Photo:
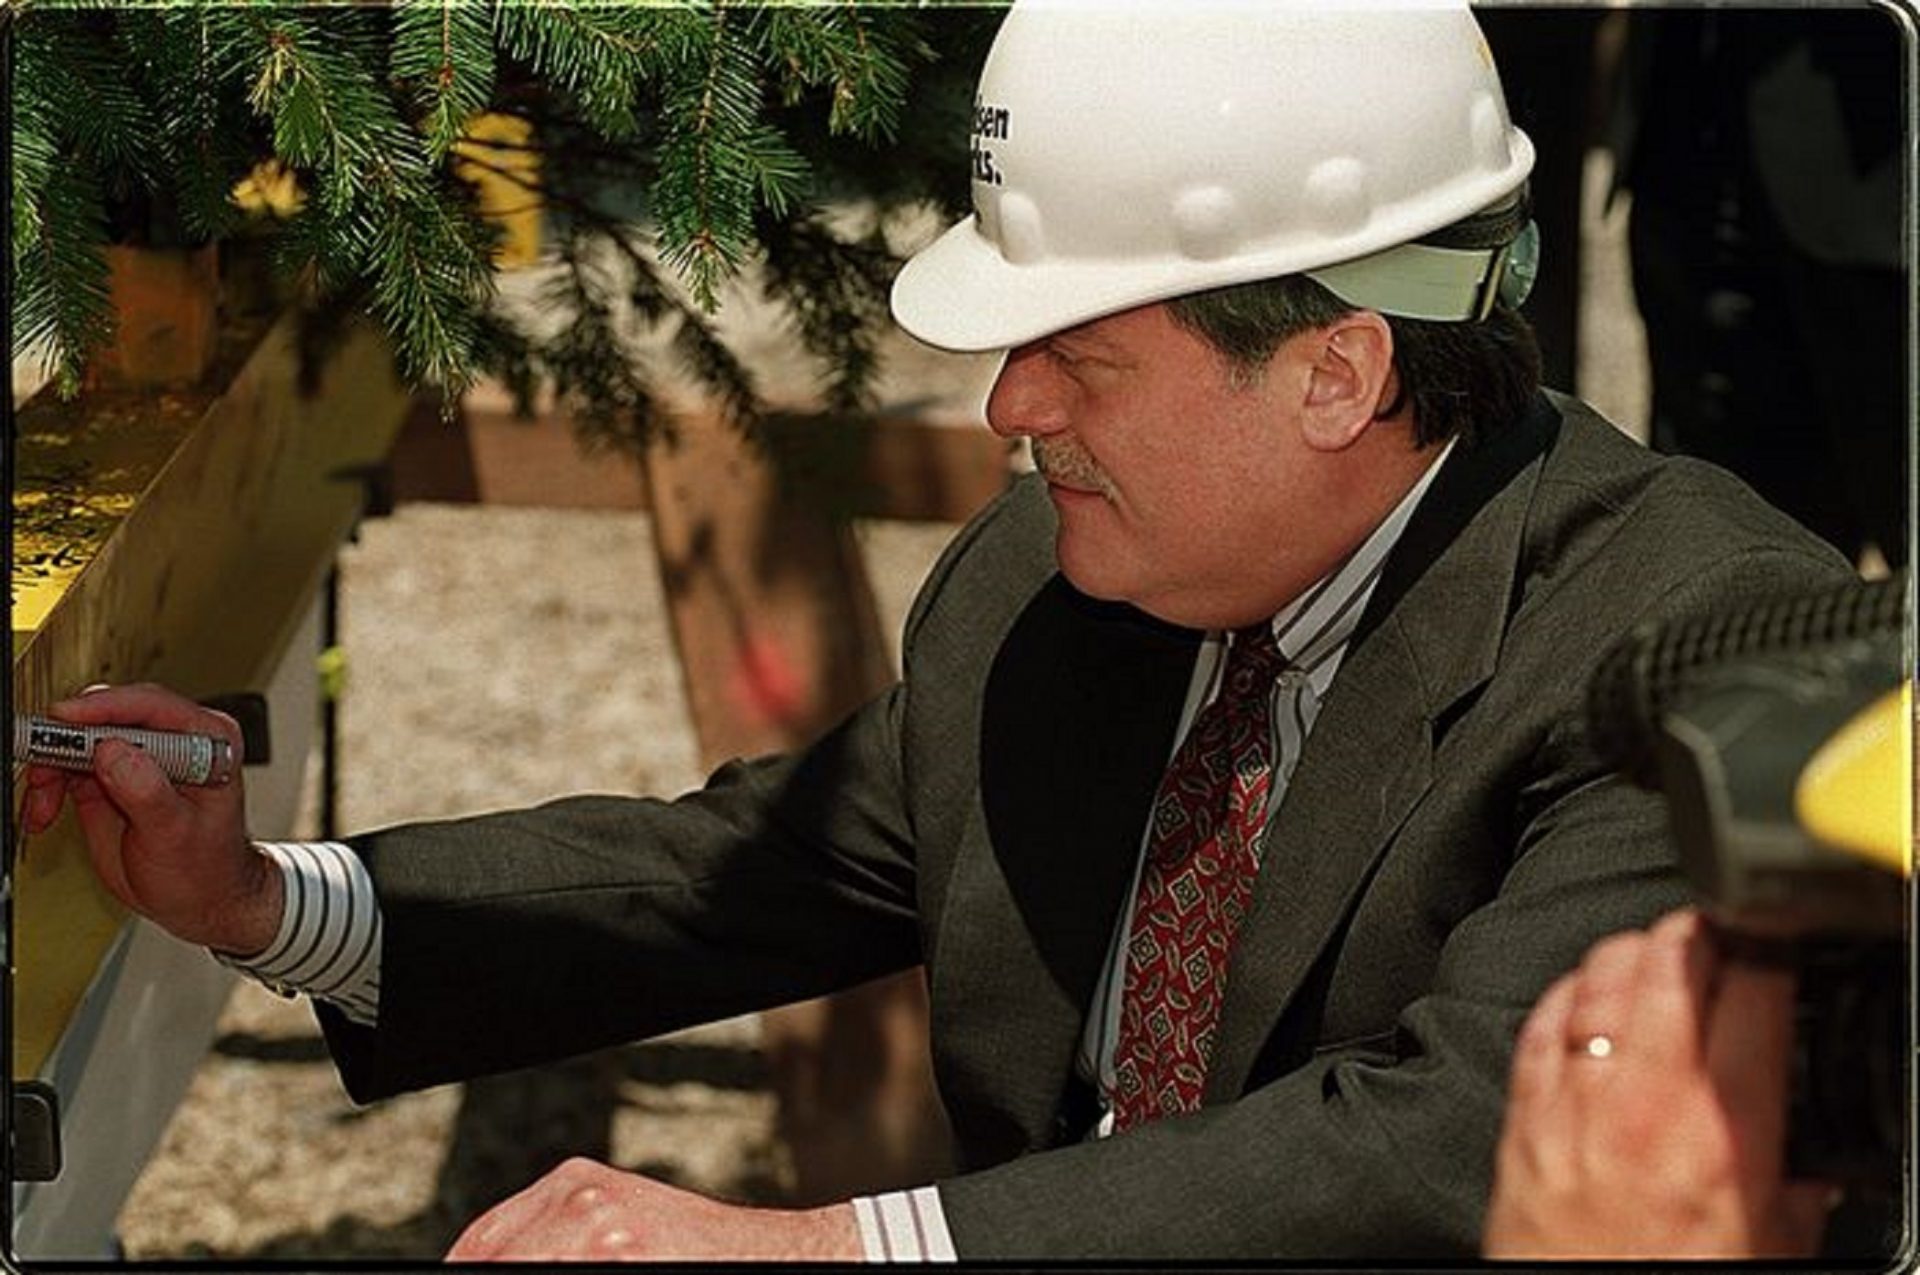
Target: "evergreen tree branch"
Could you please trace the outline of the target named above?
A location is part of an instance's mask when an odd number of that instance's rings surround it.
[[[451,395],[465,388],[473,377],[476,316],[486,308],[493,293],[486,232],[428,187],[387,179],[380,194],[384,213],[372,239],[372,307],[394,339],[403,374],[440,385]]]
[[[670,356],[709,386],[734,421],[751,426],[762,410],[752,377],[710,321],[725,284],[763,253],[765,293],[787,311],[810,353],[828,363],[828,393],[837,406],[861,402],[875,365],[892,259],[876,235],[844,242],[807,206],[809,198],[873,198],[882,209],[927,195],[965,200],[959,159],[971,65],[932,61],[929,30],[992,31],[991,15],[960,14],[960,26],[923,12],[835,2],[769,9],[730,3],[617,4],[588,0],[391,0],[387,5],[316,7],[295,3],[49,4],[17,3],[11,264],[16,271],[16,348],[35,336],[53,342],[68,384],[110,328],[103,243],[108,234],[137,239],[221,235],[240,223],[229,193],[260,159],[275,157],[294,173],[307,199],[297,212],[265,227],[274,264],[312,286],[318,324],[350,307],[371,310],[389,333],[406,376],[458,387],[484,366],[521,379],[547,369],[600,421],[632,440],[664,426],[630,323],[663,333]],[[476,112],[506,109],[533,125],[533,146],[493,140],[459,148],[462,158],[513,180],[550,215],[571,323],[556,336],[534,339],[497,310],[488,236],[470,187],[452,174],[451,148]],[[910,114],[919,126],[881,160],[871,149]],[[544,159],[535,176],[491,162],[524,149]]]
[[[502,48],[530,65],[536,73],[576,99],[582,118],[605,137],[617,139],[633,136],[639,125],[634,109],[641,77],[660,61],[677,40],[677,25],[690,7],[682,2],[667,8],[581,5],[560,0],[536,0],[532,3],[505,3],[495,9],[494,26]]]
[[[105,255],[105,217],[100,187],[86,164],[57,165],[49,174],[30,213],[32,227],[26,243],[14,245],[15,313],[14,353],[19,354],[46,343],[57,390],[63,398],[77,392],[89,355],[111,342],[114,328],[109,296],[109,270]]]
[[[710,311],[717,303],[718,286],[737,272],[753,247],[752,220],[756,205],[769,202],[769,186],[783,203],[786,190],[797,185],[798,156],[789,151],[790,160],[768,145],[757,116],[761,94],[753,57],[727,7],[718,3],[688,55],[670,64],[665,93],[666,132],[662,140],[660,170],[652,189],[663,260],[686,278],[699,305]]]
[[[291,165],[314,173],[323,199],[339,211],[366,194],[368,180],[381,168],[406,167],[411,175],[423,175],[429,166],[416,134],[401,122],[392,100],[373,76],[380,59],[354,14],[333,18],[325,35],[303,14],[270,11],[254,23],[267,55],[248,97],[256,112],[272,120],[274,152]]]
[[[420,110],[430,158],[438,163],[461,137],[469,120],[488,106],[494,82],[494,52],[491,20],[487,9],[469,0],[395,0],[391,68],[394,75],[413,85],[413,98]]]
[[[23,254],[31,254],[37,246],[41,230],[39,204],[56,162],[57,141],[53,125],[53,112],[33,71],[33,51],[22,44],[16,44],[18,88],[13,106],[10,143],[13,168],[11,191],[11,253],[17,271]]]
[[[72,88],[61,69],[60,24],[45,21],[58,15],[42,15],[40,23],[16,34],[16,69],[19,73],[11,141],[15,170],[10,212],[10,265],[14,278],[12,355],[43,348],[59,394],[66,398],[77,391],[88,355],[112,340],[113,324],[108,285],[105,202],[92,155],[70,153],[72,110],[63,108],[59,94]]]
[[[355,208],[337,212],[318,201],[311,201],[280,227],[269,250],[277,272],[286,277],[307,280],[318,294],[326,296],[344,295],[368,275],[375,227],[371,219]]]
[[[118,34],[149,101],[154,104],[160,165],[172,177],[181,229],[189,239],[213,239],[230,232],[239,222],[239,211],[230,197],[233,186],[252,166],[261,144],[243,110],[220,91],[235,75],[231,48],[219,35],[214,15],[206,10],[156,9],[127,14]]]
[[[145,104],[133,93],[122,72],[112,38],[113,28],[102,15],[71,12],[47,15],[19,32],[19,50],[48,102],[65,104],[59,115],[61,133],[74,150],[85,156],[99,172],[125,185],[151,185],[157,175],[151,166],[155,133]]]
[[[829,89],[829,129],[835,133],[851,133],[872,144],[893,137],[910,81],[909,60],[923,61],[933,56],[910,12],[879,10],[845,0],[835,6],[775,7],[766,11],[767,47],[787,73],[787,104],[797,103],[802,88],[824,86]]]

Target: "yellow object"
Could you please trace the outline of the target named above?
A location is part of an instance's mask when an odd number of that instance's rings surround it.
[[[475,117],[453,149],[456,156],[453,172],[476,188],[481,216],[501,227],[504,233],[495,253],[495,265],[505,269],[532,266],[540,259],[543,203],[540,187],[540,155],[532,146],[533,128],[527,120],[506,114],[490,113]]]
[[[15,526],[11,623],[16,640],[34,633],[135,502],[135,493],[95,489],[62,491],[50,485],[36,489],[23,489],[14,494]]]
[[[1801,772],[1794,794],[1795,813],[1804,828],[1819,842],[1857,855],[1886,870],[1910,875],[1913,851],[1912,684],[1908,681],[1855,716],[1818,750]]]
[[[321,651],[316,660],[316,671],[319,676],[321,700],[332,702],[340,700],[344,692],[347,675],[347,655],[344,646],[335,643]]]
[[[541,156],[532,148],[533,126],[523,118],[500,113],[476,115],[454,147],[454,174],[475,186],[481,215],[504,231],[495,255],[495,264],[502,268],[528,267],[538,262],[541,250],[542,197],[539,186]],[[294,170],[271,156],[257,164],[229,193],[234,204],[250,213],[288,219],[301,211],[307,199]]]
[[[276,158],[269,158],[257,164],[246,178],[237,183],[230,194],[232,201],[245,211],[258,214],[264,213],[280,219],[291,218],[305,206],[305,193],[301,190],[295,172]]]

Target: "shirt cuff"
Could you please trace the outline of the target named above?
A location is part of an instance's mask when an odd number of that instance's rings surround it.
[[[355,853],[336,842],[297,843],[260,842],[254,845],[280,868],[285,900],[280,925],[273,941],[260,954],[243,958],[215,952],[215,959],[250,976],[281,995],[308,994],[337,1005],[350,1021],[371,1027],[377,1018],[382,919],[370,874]]]
[[[958,1261],[936,1187],[927,1186],[910,1190],[855,1198],[851,1201],[861,1237],[865,1260],[875,1262],[953,1262]]]

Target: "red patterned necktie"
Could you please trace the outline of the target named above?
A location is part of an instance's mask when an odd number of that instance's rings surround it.
[[[1260,837],[1272,780],[1271,695],[1285,662],[1267,622],[1235,633],[1219,692],[1195,721],[1173,758],[1155,798],[1146,856],[1135,898],[1127,948],[1116,1057],[1115,1128],[1124,1129],[1151,1118],[1197,1110],[1213,1045],[1233,941],[1246,910],[1259,865]]]

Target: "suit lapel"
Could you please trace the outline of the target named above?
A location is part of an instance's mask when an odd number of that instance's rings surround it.
[[[1492,674],[1510,613],[1520,546],[1539,463],[1557,431],[1557,413],[1542,399],[1528,416],[1477,449],[1456,448],[1392,552],[1268,833],[1260,877],[1232,960],[1218,1043],[1208,1074],[1207,1102],[1228,1101],[1247,1088],[1262,1048],[1386,846],[1431,784],[1435,721]]]
[[[1056,576],[1020,615],[996,659],[984,694],[980,762],[982,813],[991,855],[968,853],[956,867],[946,915],[964,922],[943,927],[935,996],[961,1013],[991,1017],[981,1048],[999,1056],[971,1060],[965,1070],[993,1075],[1027,1146],[1047,1139],[1135,863],[1148,806],[1166,763],[1200,635],[1153,622],[1131,609],[1092,602]]]

